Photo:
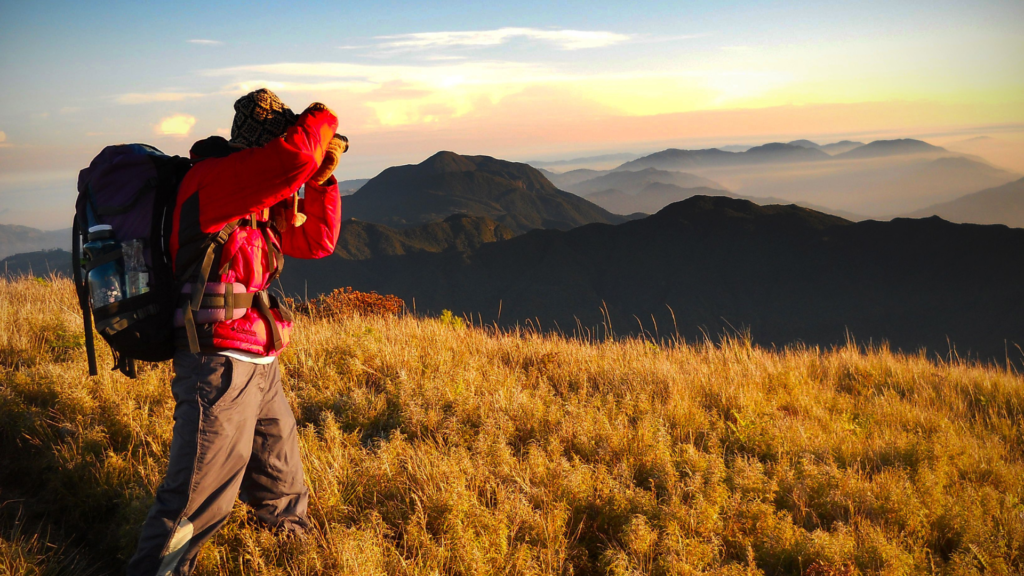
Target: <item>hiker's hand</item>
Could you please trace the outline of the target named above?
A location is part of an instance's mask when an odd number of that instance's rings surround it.
[[[349,146],[348,139],[344,136],[335,134],[329,143],[322,162],[320,166],[310,179],[318,185],[322,185],[331,175],[337,166],[341,155],[346,152]]]

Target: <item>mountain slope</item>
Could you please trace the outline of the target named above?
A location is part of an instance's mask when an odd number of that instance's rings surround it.
[[[71,246],[71,228],[51,231],[45,231],[25,226],[16,225],[0,224],[0,259],[13,254],[60,248],[69,250]]]
[[[553,184],[558,188],[563,190],[567,190],[573,185],[598,177],[605,175],[611,172],[610,170],[577,169],[561,173],[552,172],[540,167],[539,171]]]
[[[704,187],[687,188],[659,182],[653,182],[641,190],[635,193],[628,193],[615,189],[603,190],[586,197],[596,204],[614,213],[621,214],[633,214],[637,213],[652,214],[657,212],[666,206],[698,195],[715,196],[738,197],[728,192],[720,189]]]
[[[539,230],[505,241],[485,244],[470,252],[424,253],[357,261],[336,258],[284,275],[286,289],[301,294],[304,275],[311,294],[343,285],[399,295],[422,312],[448,310],[477,314],[484,323],[497,320],[506,325],[531,321],[547,328],[600,325],[605,308],[614,330],[625,332],[654,329],[655,321],[662,334],[678,329],[689,340],[737,327],[748,327],[755,341],[762,344],[798,342],[827,345],[844,342],[848,333],[862,341],[887,340],[900,349],[913,351],[921,347],[946,355],[951,341],[960,354],[1003,358],[1005,342],[1024,344],[1024,304],[1019,297],[1019,286],[1024,284],[1024,268],[1006,265],[1024,253],[1024,230],[948,223],[939,219],[852,222],[794,206],[765,206],[723,197],[697,197],[668,206],[654,216],[614,226],[594,224],[569,231]]]
[[[816,149],[781,143],[772,143],[751,148],[743,152],[727,152],[719,149],[689,150],[670,149],[655,153],[623,164],[616,169],[637,171],[646,168],[655,168],[663,170],[676,170],[759,164],[789,163],[825,160],[831,158],[828,154]]]
[[[910,213],[908,217],[925,217],[934,215],[953,222],[981,224],[1001,224],[1017,228],[1024,228],[1024,178],[1001,186],[991,188],[967,195],[952,201],[935,205]]]
[[[839,142],[823,145],[818,148],[823,151],[834,156],[862,146],[864,145],[864,143],[855,141],[844,140]]]
[[[810,140],[802,139],[794,141],[788,143],[789,145],[800,146],[800,147],[817,149],[827,153],[833,156],[853,149],[864,145],[864,143],[846,140],[824,145],[820,145]]]
[[[628,153],[616,153],[612,154],[608,154],[553,161],[530,160],[525,163],[538,168],[544,167],[571,166],[578,166],[627,161],[637,158],[640,154]]]
[[[567,191],[583,196],[587,196],[594,193],[611,189],[617,190],[630,194],[636,194],[653,183],[669,184],[682,188],[694,188],[701,187],[725,190],[725,187],[709,179],[683,172],[675,172],[659,170],[654,168],[649,168],[637,171],[616,171],[565,187]]]
[[[3,258],[0,262],[0,275],[8,277],[16,277],[26,275],[30,275],[38,277],[45,277],[51,274],[57,274],[70,277],[72,272],[71,253],[61,249],[50,249],[20,253]]]
[[[918,140],[912,139],[895,139],[874,141],[870,143],[836,155],[835,157],[841,159],[861,159],[913,154],[948,152],[943,148]]]
[[[509,239],[515,235],[510,229],[488,218],[456,214],[440,222],[434,222],[412,228],[396,229],[382,225],[354,220],[349,220],[343,223],[334,254],[346,259],[359,260],[383,256],[392,256],[422,252],[439,252],[450,249],[473,250],[485,243]]]
[[[339,190],[343,196],[351,195],[358,190],[370,180],[368,179],[353,179],[351,180],[338,181],[338,186]]]
[[[346,217],[403,228],[440,220],[452,214],[459,213],[488,217],[519,233],[536,228],[568,229],[592,222],[615,223],[624,220],[577,196],[559,190],[537,170],[525,164],[509,162],[485,156],[464,156],[449,152],[440,152],[417,165],[410,165],[388,168],[345,199],[344,210]]]

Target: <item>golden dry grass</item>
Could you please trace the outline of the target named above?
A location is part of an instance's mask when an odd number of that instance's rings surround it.
[[[535,333],[496,333],[451,322],[407,317],[300,320],[294,344],[283,356],[286,391],[299,421],[314,529],[306,540],[283,540],[259,528],[241,504],[201,555],[197,574],[809,574],[1012,574],[1024,571],[1024,386],[1021,377],[997,368],[952,364],[851,346],[831,351],[794,348],[771,352],[738,338],[715,344],[657,346],[640,339],[591,343]],[[169,365],[148,366],[136,382],[108,372],[88,378],[76,302],[69,281],[0,281],[0,500],[40,525],[40,535],[14,530],[10,512],[0,527],[0,571],[86,574],[67,559],[84,553],[100,572],[123,568],[166,463],[172,412]],[[109,355],[100,347],[101,364],[110,365]]]

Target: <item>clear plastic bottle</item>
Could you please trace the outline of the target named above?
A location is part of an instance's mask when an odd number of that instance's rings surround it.
[[[148,280],[149,282],[149,274],[145,263],[143,251],[143,244],[142,240],[136,239],[125,242],[122,248],[124,257],[125,277],[125,284],[127,297],[134,297],[149,291]]]
[[[121,259],[114,259],[90,270],[87,277],[92,305],[94,309],[114,303],[124,298],[123,281],[124,273]],[[82,246],[83,252],[91,263],[104,255],[116,250],[121,245],[115,240],[111,225],[97,225],[90,227],[88,236],[89,242]]]

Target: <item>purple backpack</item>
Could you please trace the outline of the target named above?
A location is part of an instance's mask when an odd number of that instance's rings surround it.
[[[124,144],[105,147],[80,174],[73,231],[72,267],[82,313],[91,376],[97,373],[91,316],[95,319],[96,329],[113,350],[116,368],[130,377],[135,377],[134,359],[155,362],[171,359],[174,353],[173,314],[180,285],[176,287],[168,247],[172,216],[178,187],[191,165],[188,159],[164,154],[156,148],[143,144]]]

